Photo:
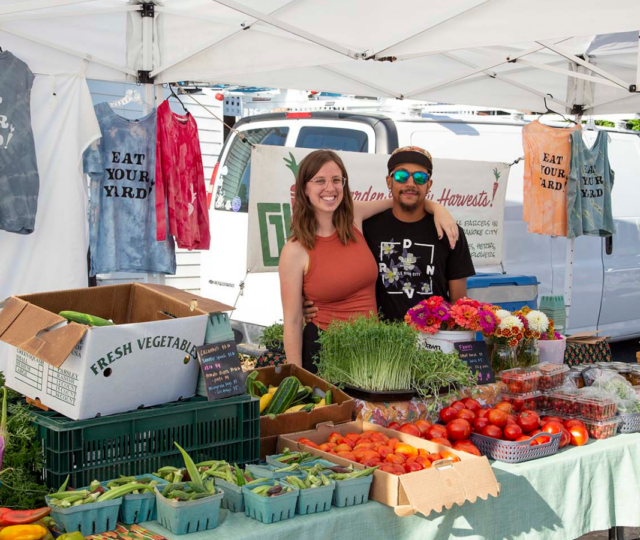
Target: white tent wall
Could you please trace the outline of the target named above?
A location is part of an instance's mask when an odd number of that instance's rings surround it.
[[[222,124],[187,96],[183,94],[180,98],[197,122],[198,126],[204,168],[205,182],[208,183],[222,146],[223,140]],[[161,276],[160,280],[165,284],[198,294],[200,290],[200,251],[196,250],[191,251],[176,248],[176,258],[177,266],[175,275]],[[94,104],[106,101],[116,101],[122,98],[128,89],[137,89],[143,95],[143,87],[134,84],[89,80],[88,84]],[[137,281],[141,282],[158,281],[158,276],[138,273],[119,273],[115,274],[101,274],[97,276],[99,284],[103,285]],[[215,99],[215,92],[205,88],[202,94],[196,94],[196,100],[221,118],[223,114],[223,103]],[[142,116],[144,105],[132,103],[113,109],[125,118],[133,119]],[[174,98],[169,101],[173,111],[179,114],[184,112]],[[163,88],[163,98],[169,97],[169,90]]]

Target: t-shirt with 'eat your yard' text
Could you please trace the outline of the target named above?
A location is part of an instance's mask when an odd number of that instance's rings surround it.
[[[156,110],[141,118],[129,121],[115,113],[107,103],[100,103],[94,107],[103,138],[91,145],[84,153],[84,172],[91,177],[89,213],[91,265],[90,274],[121,272],[141,272],[174,274],[176,269],[175,247],[172,237],[168,235],[164,241],[156,241],[156,220],[154,187],[156,135]]]

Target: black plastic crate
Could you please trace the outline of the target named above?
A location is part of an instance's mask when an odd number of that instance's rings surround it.
[[[221,459],[238,464],[258,461],[260,456],[260,433],[259,400],[244,395],[211,402],[201,397],[121,414],[85,420],[75,421],[54,412],[34,411],[37,434],[44,452],[43,480],[50,488],[58,488],[70,474],[70,485],[75,487],[88,485],[94,479],[102,481],[116,478],[120,475],[138,475],[152,472],[165,465],[182,466],[183,459],[174,442],[183,447],[196,462],[213,459]]]

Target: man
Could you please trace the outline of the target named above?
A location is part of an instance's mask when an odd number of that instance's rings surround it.
[[[425,211],[424,202],[432,185],[433,162],[430,153],[420,147],[408,146],[394,150],[388,162],[388,175],[385,180],[393,198],[393,205],[391,209],[374,216],[363,223],[364,236],[378,264],[379,273],[376,285],[376,298],[379,311],[386,320],[402,321],[409,309],[430,296],[441,296],[452,302],[467,295],[466,279],[475,273],[464,231],[458,226],[459,239],[453,248],[446,237],[440,238],[432,215]],[[306,321],[312,320],[316,310],[310,302],[306,302],[304,312]]]

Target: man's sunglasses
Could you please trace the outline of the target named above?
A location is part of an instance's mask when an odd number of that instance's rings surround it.
[[[415,184],[419,185],[423,185],[427,183],[429,179],[429,174],[422,171],[418,171],[411,173],[402,169],[398,169],[391,175],[395,182],[402,183],[406,183],[410,177],[413,177]]]

